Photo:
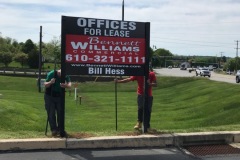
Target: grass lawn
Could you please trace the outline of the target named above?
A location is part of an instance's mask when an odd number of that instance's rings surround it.
[[[180,77],[158,77],[158,87],[153,89],[154,101],[151,123],[151,127],[155,129],[159,132],[183,132],[240,130],[240,111],[239,113],[240,105],[239,96],[240,86],[236,84],[232,84],[221,82],[211,81],[207,78],[195,77],[188,78]],[[126,134],[134,132],[133,129],[137,119],[136,90],[137,85],[136,82],[132,82],[124,84],[118,84],[117,88],[118,120],[118,129],[116,132],[115,109],[115,87],[113,82],[89,82],[85,83],[80,83],[78,88],[79,94],[82,98],[81,105],[74,100],[74,92],[70,95],[66,91],[65,118],[65,125],[66,131],[72,135],[82,134],[101,135],[111,135]],[[3,94],[0,98],[0,139],[7,138],[23,138],[44,137],[45,128],[47,116],[44,106],[43,93],[39,93],[36,83],[36,78],[25,78],[4,76],[0,76],[0,94]]]

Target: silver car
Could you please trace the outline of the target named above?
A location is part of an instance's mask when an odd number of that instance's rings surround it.
[[[211,77],[211,71],[207,68],[198,68],[196,71],[196,76],[201,75],[199,76],[204,76],[205,77],[206,76]]]
[[[239,83],[240,81],[240,70],[238,70],[236,74],[236,83]]]

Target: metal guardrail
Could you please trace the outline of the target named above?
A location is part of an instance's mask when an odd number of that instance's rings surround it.
[[[30,76],[37,75],[39,74],[37,70],[35,71],[21,70],[0,70],[0,75],[11,75],[15,76],[13,75],[19,76],[23,75],[24,76],[28,76],[28,75]],[[45,71],[41,72],[41,75],[46,76],[48,72],[49,71]]]

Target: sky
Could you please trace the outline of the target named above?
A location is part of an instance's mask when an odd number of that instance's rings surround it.
[[[168,50],[175,55],[196,56],[218,56],[235,57],[240,54],[236,48],[240,48],[240,33],[240,0],[124,0],[124,21],[150,22],[150,47],[156,46],[156,49],[161,48]],[[0,36],[5,37],[9,37],[23,43],[30,38],[35,43],[39,43],[40,25],[43,33],[42,41],[47,43],[54,39],[61,37],[61,16],[67,16],[93,18],[117,20],[122,20],[122,0],[35,0],[0,0]]]

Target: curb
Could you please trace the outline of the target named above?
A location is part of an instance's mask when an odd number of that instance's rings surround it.
[[[99,137],[83,139],[68,139],[66,144],[67,144],[66,148],[72,149],[87,148],[115,148],[130,147],[134,148],[139,147],[165,147],[173,144],[173,139],[172,135],[168,134],[164,135],[158,136],[151,135],[131,136],[126,136],[106,137]]]
[[[1,151],[14,150],[29,150],[46,149],[65,149],[66,147],[66,139],[54,138],[46,138],[42,139],[10,139],[0,140],[0,149]]]
[[[177,146],[177,147],[181,146],[194,145],[209,144],[236,143],[240,143],[240,131],[235,131],[231,132],[225,131],[227,132],[209,132],[187,133],[179,133],[156,135],[151,135],[129,136],[117,136],[99,137],[85,138],[81,139],[71,138],[50,138],[28,139],[10,139],[0,140],[0,151],[7,151],[11,150],[15,151],[20,150],[33,150],[56,149],[81,149],[112,148],[117,148],[128,147],[132,148],[143,147],[160,147]]]
[[[177,133],[173,134],[175,137],[175,143],[174,141],[175,146],[184,146],[195,145],[214,144],[221,144],[226,143],[224,144],[235,143],[239,143],[240,141],[240,131],[222,131],[220,132],[208,132],[190,133]]]

